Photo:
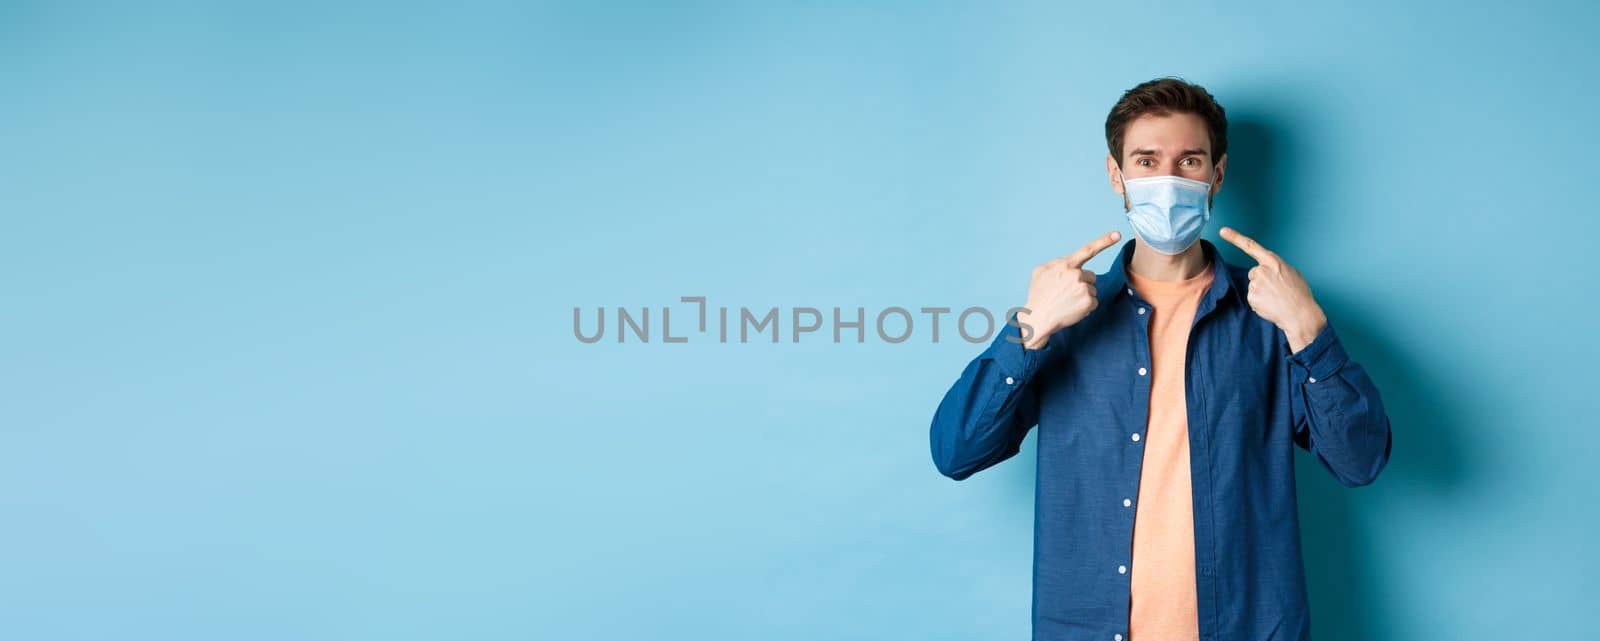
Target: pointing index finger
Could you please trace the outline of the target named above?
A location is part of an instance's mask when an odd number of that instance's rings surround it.
[[[1075,269],[1080,268],[1085,263],[1099,253],[1120,240],[1120,232],[1112,231],[1093,240],[1066,257],[1066,265]]]
[[[1230,227],[1223,227],[1220,234],[1223,238],[1236,246],[1259,263],[1263,264],[1277,261],[1278,257],[1275,253],[1269,250],[1253,239],[1238,232]]]

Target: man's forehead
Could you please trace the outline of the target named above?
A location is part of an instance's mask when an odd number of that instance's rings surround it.
[[[1205,122],[1197,115],[1185,113],[1176,113],[1168,115],[1145,114],[1129,124],[1125,134],[1124,147],[1128,154],[1142,153],[1172,154],[1195,150],[1210,151],[1210,138]]]

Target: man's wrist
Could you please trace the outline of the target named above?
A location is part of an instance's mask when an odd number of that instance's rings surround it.
[[[1327,322],[1325,315],[1319,309],[1307,316],[1307,319],[1292,326],[1284,332],[1291,348],[1291,353],[1296,353],[1314,341],[1317,336],[1325,326]]]
[[[1036,331],[1030,338],[1023,342],[1023,348],[1031,350],[1036,350],[1044,348],[1048,343],[1050,333],[1038,331]]]
[[[1016,316],[1020,334],[1024,337],[1022,345],[1025,349],[1032,350],[1042,349],[1048,342],[1049,336],[1054,332],[1053,328],[1044,327],[1031,323],[1027,312],[1019,311]],[[1029,308],[1025,306],[1019,310],[1028,310]]]

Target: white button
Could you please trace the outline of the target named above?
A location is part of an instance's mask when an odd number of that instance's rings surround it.
[[[1127,291],[1130,295],[1134,294],[1134,291],[1130,288],[1128,288]]]
[[[1316,378],[1314,377],[1309,377],[1308,380],[1309,383],[1314,383],[1316,382]]]
[[[1142,315],[1146,313],[1146,309],[1142,307],[1140,307],[1139,309],[1138,307],[1138,312],[1141,316]]]
[[[1147,369],[1143,367],[1142,367],[1138,369],[1138,374],[1142,376],[1147,374]]]
[[[1114,641],[1121,641],[1123,640],[1123,636],[1119,633],[1114,635]]]
[[[1127,567],[1124,565],[1119,565],[1118,570],[1119,574],[1126,574],[1127,572]]]
[[[1141,438],[1139,433],[1135,433],[1131,434],[1131,439],[1136,442],[1140,440],[1140,438]]]
[[[1131,503],[1131,499],[1125,498],[1122,503],[1126,507],[1130,507],[1132,502]]]
[[[1007,376],[1005,379],[1005,384],[1010,385],[1014,384],[1014,380],[1013,377]]]

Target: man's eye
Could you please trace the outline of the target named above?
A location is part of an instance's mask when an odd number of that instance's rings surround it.
[[[1152,166],[1153,161],[1147,158],[1141,159],[1137,163],[1141,166]]]
[[[1185,165],[1193,166],[1198,164],[1198,159],[1191,157],[1187,158],[1183,161]]]

